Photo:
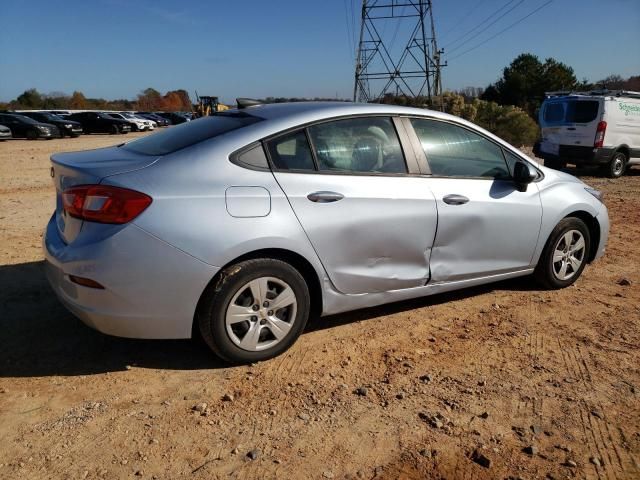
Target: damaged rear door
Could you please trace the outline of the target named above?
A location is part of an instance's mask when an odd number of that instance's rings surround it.
[[[417,173],[417,164],[411,154],[405,157],[392,117],[357,117],[324,122],[280,136],[266,143],[275,177],[287,196],[294,211],[336,288],[343,293],[356,294],[405,289],[424,285],[429,280],[429,260],[437,223],[437,210],[434,196]]]

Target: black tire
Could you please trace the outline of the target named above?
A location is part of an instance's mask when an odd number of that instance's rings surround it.
[[[34,130],[28,130],[26,133],[26,138],[29,140],[35,140],[38,138],[39,134]]]
[[[64,130],[61,127],[59,130],[59,138],[63,139],[65,136]]]
[[[114,124],[110,126],[110,131],[109,133],[113,135],[114,134],[119,134],[120,132],[120,130],[118,126]]]
[[[216,355],[231,363],[240,364],[266,360],[284,352],[292,345],[304,330],[309,316],[310,298],[308,287],[302,275],[293,267],[287,263],[276,259],[263,258],[243,261],[225,269],[214,283],[210,284],[199,303],[197,317],[198,328],[203,340]],[[228,334],[225,320],[227,309],[234,296],[249,282],[262,277],[273,277],[287,283],[294,292],[297,305],[291,328],[281,340],[272,347],[258,351],[246,350],[235,344]]]
[[[566,162],[558,159],[545,159],[544,162],[544,166],[545,166],[552,169],[559,170],[566,168]]]
[[[610,178],[618,178],[624,175],[627,166],[628,160],[627,156],[623,151],[616,151],[606,167],[605,174]]]
[[[534,276],[540,284],[549,289],[557,289],[564,288],[572,284],[579,278],[587,263],[591,246],[589,229],[583,220],[573,217],[567,217],[560,221],[551,233],[547,241],[535,270]],[[584,250],[582,253],[581,265],[570,278],[563,280],[558,277],[555,272],[554,267],[553,257],[556,247],[563,236],[572,230],[576,230],[580,232],[584,239]]]

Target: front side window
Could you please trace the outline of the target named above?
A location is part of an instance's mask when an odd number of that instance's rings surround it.
[[[460,126],[437,120],[412,118],[411,122],[423,148],[433,175],[451,177],[482,177],[499,179],[504,178],[511,178],[503,155],[501,147],[478,134]]]
[[[400,143],[391,119],[387,117],[371,117],[367,118],[356,118],[340,120],[314,125],[308,129],[315,152],[319,170],[324,171],[374,173],[406,173],[407,169]]]

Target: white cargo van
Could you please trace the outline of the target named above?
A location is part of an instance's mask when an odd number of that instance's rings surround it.
[[[540,108],[539,119],[542,134],[541,139],[534,147],[534,154],[544,159],[545,166],[558,169],[564,168],[568,162],[577,166],[588,165],[601,165],[608,176],[615,178],[620,177],[629,165],[640,164],[640,92],[616,91],[594,91],[584,93],[550,92]]]

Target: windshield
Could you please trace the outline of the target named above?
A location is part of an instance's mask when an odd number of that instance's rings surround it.
[[[41,122],[39,122],[31,118],[24,115],[15,114],[9,115],[25,123],[36,124]]]
[[[98,115],[104,118],[111,118],[122,119],[122,116],[119,114],[115,113],[103,114],[102,113]]]
[[[127,112],[128,113],[124,113],[120,114],[127,118],[138,118],[135,115]]]
[[[252,124],[261,121],[261,118],[243,113],[228,114],[212,116],[181,124],[164,131],[126,143],[120,148],[138,153],[157,156],[168,154],[195,144]]]
[[[64,121],[62,118],[57,115],[50,113],[43,112],[38,115],[40,115],[47,120],[52,121]]]
[[[599,102],[596,100],[562,100],[549,102],[545,105],[543,117],[544,122],[548,124],[577,123],[589,123],[595,120],[598,114],[599,108]]]

